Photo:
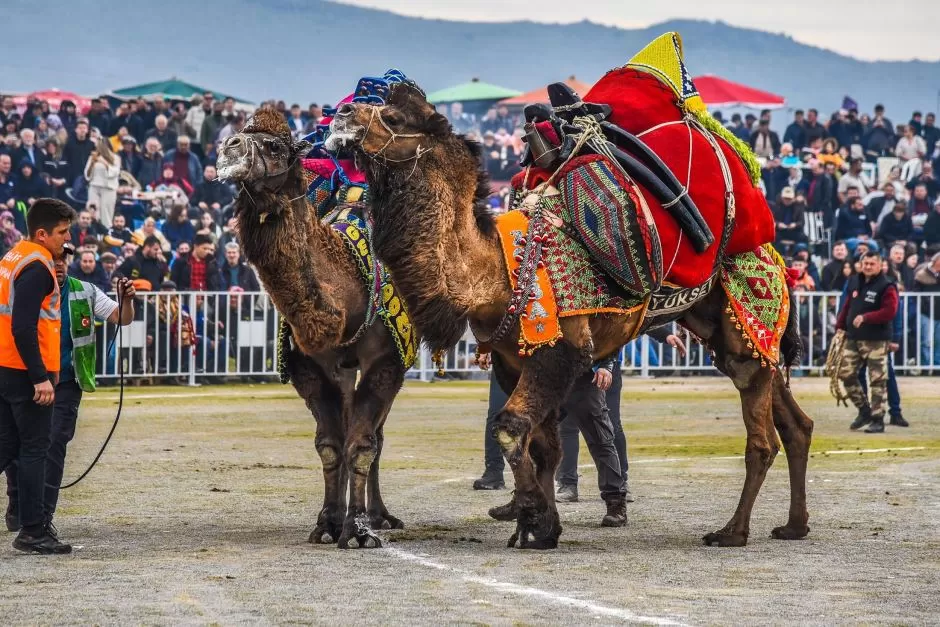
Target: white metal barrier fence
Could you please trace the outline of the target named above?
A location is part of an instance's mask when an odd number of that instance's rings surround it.
[[[194,384],[201,378],[242,377],[274,381],[277,375],[277,347],[276,336],[278,313],[264,292],[158,292],[139,296],[136,301],[135,319],[122,333],[111,354],[105,354],[115,330],[114,324],[98,326],[98,375],[102,379],[116,378],[119,360],[123,361],[125,377],[167,379]],[[901,308],[896,334],[900,339],[893,365],[899,374],[919,374],[940,373],[940,293],[910,293],[901,295]],[[796,372],[821,372],[835,327],[841,293],[799,292],[794,295],[799,313],[799,325],[804,351]],[[663,375],[716,374],[707,351],[695,344],[683,358],[673,347],[662,345],[644,336],[627,345],[623,351],[623,371],[644,376]],[[458,378],[484,376],[474,364],[476,343],[469,331],[445,359],[444,372]],[[438,372],[428,352],[422,349],[418,362],[409,376],[429,380]]]

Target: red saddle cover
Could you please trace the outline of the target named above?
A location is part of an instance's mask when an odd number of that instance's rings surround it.
[[[673,124],[655,130],[640,137],[662,160],[689,189],[689,194],[715,235],[716,243],[703,254],[698,254],[685,237],[680,238],[679,226],[646,189],[639,187],[649,205],[661,239],[665,280],[686,287],[701,285],[712,273],[725,218],[725,185],[718,159],[710,143],[698,130],[692,129],[691,174],[689,178],[689,130],[685,124]],[[610,104],[613,110],[609,121],[636,135],[663,123],[682,119],[682,112],[671,89],[650,74],[629,68],[622,68],[607,73],[583,98],[585,102]],[[752,183],[747,169],[735,151],[721,137],[716,137],[730,167],[736,203],[736,217],[731,237],[725,252],[726,257],[751,250],[774,239],[773,216],[760,189]]]

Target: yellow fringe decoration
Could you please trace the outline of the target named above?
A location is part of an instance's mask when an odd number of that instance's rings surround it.
[[[762,177],[760,164],[757,157],[749,145],[737,137],[733,133],[714,118],[706,111],[692,111],[693,114],[699,122],[711,132],[726,141],[740,158],[748,171],[753,184],[758,185]]]

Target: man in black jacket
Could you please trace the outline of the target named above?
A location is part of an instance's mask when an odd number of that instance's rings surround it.
[[[843,273],[843,268],[848,256],[848,248],[845,242],[841,240],[838,240],[833,243],[831,255],[831,259],[823,268],[821,276],[821,285],[817,288],[821,291],[841,291],[845,284],[846,278]]]
[[[221,291],[221,274],[213,253],[213,243],[210,236],[203,234],[198,234],[194,237],[192,252],[186,257],[175,262],[171,272],[171,279],[180,291]]]
[[[150,283],[152,291],[158,290],[168,272],[168,267],[164,257],[160,241],[156,236],[151,235],[145,239],[143,244],[133,256],[127,258],[117,270],[117,274],[132,280],[144,279]]]
[[[228,291],[237,287],[244,291],[251,292],[261,291],[261,287],[254,270],[241,260],[240,247],[237,242],[232,241],[225,245],[225,262],[221,268],[221,290]]]
[[[812,177],[809,183],[806,195],[807,207],[812,211],[822,215],[823,221],[827,228],[832,226],[834,214],[833,200],[835,184],[833,178],[825,172],[825,168],[821,162],[815,161],[812,165]]]
[[[204,179],[197,185],[189,200],[192,207],[200,209],[199,214],[206,211],[210,211],[214,221],[218,224],[222,219],[222,210],[233,201],[234,197],[232,191],[228,185],[218,180],[216,168],[214,164],[205,165],[203,173]]]
[[[71,187],[79,176],[83,176],[88,159],[94,148],[94,144],[89,137],[89,125],[87,119],[81,117],[76,124],[73,136],[68,141],[63,150],[63,159],[67,164],[67,186]]]
[[[883,260],[879,253],[869,252],[862,257],[861,273],[851,280],[847,289],[847,295],[838,316],[836,329],[844,331],[846,337],[839,374],[848,395],[859,412],[849,429],[856,430],[868,424],[867,433],[884,433],[884,424],[888,346],[893,336],[893,322],[899,306],[899,296],[895,281],[882,271]],[[867,398],[859,382],[858,373],[861,366],[867,366],[870,382],[871,401]]]
[[[804,111],[798,109],[794,114],[794,120],[787,128],[783,139],[784,143],[790,143],[793,147],[794,151],[798,154],[806,144],[806,135],[804,129]]]

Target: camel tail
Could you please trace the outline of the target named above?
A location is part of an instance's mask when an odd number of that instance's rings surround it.
[[[794,364],[798,364],[802,356],[803,350],[803,345],[799,330],[799,307],[796,299],[792,291],[788,286],[785,286],[789,293],[789,312],[787,326],[781,341],[781,352],[783,359],[782,364],[788,373]]]

